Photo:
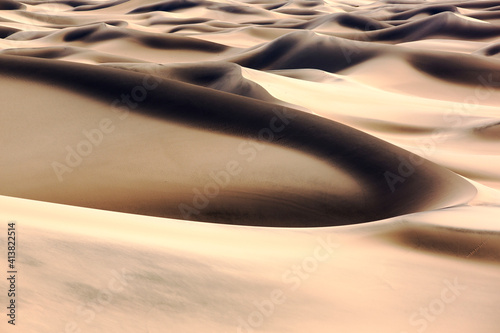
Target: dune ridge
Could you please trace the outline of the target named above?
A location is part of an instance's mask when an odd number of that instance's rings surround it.
[[[388,121],[387,116],[373,114],[370,120],[348,115],[348,103],[325,112],[322,107],[281,94],[265,81],[273,76],[248,76],[248,69],[292,77],[290,84],[306,80],[356,87],[371,87],[398,94],[410,94],[425,103],[437,97],[429,92],[444,93],[449,85],[473,93],[479,85],[492,96],[477,101],[486,108],[496,102],[498,60],[494,59],[495,44],[489,43],[499,30],[495,23],[472,18],[478,11],[491,12],[489,4],[435,3],[419,6],[386,2],[381,7],[340,4],[329,6],[321,2],[277,2],[273,4],[251,2],[238,6],[212,1],[169,1],[151,2],[137,1],[61,1],[45,6],[37,1],[6,2],[4,12],[12,23],[17,17],[32,20],[27,25],[5,27],[2,74],[49,88],[46,93],[77,94],[102,111],[102,117],[109,115],[109,105],[138,86],[147,74],[162,83],[147,95],[132,111],[134,121],[146,126],[145,119],[159,119],[158,126],[195,129],[200,137],[222,135],[258,143],[256,137],[278,110],[285,110],[300,121],[288,123],[284,132],[271,133],[272,139],[264,143],[284,154],[302,154],[306,161],[321,161],[350,174],[362,189],[363,194],[354,200],[349,192],[344,196],[334,189],[315,184],[299,196],[297,186],[279,182],[245,190],[244,186],[254,169],[272,175],[266,168],[267,159],[256,167],[253,163],[234,186],[223,191],[197,216],[200,220],[232,223],[246,215],[244,224],[287,226],[335,225],[371,221],[412,212],[465,203],[474,196],[474,187],[439,166],[426,162],[421,167],[407,160],[418,160],[416,146],[408,145],[414,125]],[[10,187],[6,194],[106,209],[180,218],[179,204],[190,201],[196,186],[204,186],[210,179],[206,175],[214,170],[213,166],[198,169],[191,174],[206,174],[194,181],[176,185],[171,189],[144,186],[133,205],[133,197],[91,200],[87,197],[92,185],[63,198],[62,193],[76,185],[57,184],[58,190],[36,190],[34,195],[23,186],[21,190]],[[405,45],[427,41],[441,37],[447,40],[481,40],[471,54],[422,49]],[[494,134],[495,119],[485,108],[482,124],[473,131],[475,139],[486,147]],[[372,78],[395,67],[397,57],[399,69],[418,79],[413,85],[396,84],[397,76],[377,81]],[[449,163],[445,166],[477,181],[490,172],[467,171],[463,164]],[[92,155],[87,159],[93,166],[85,170],[86,177],[94,177],[101,158]],[[122,175],[129,182],[157,182],[157,174],[150,180],[135,177],[127,170]],[[357,133],[356,129],[388,140],[391,144]],[[430,137],[436,129],[426,124],[426,131],[414,131]],[[456,94],[449,92],[442,95],[450,102],[459,101]],[[302,209],[314,214],[316,222],[307,221],[307,214],[298,212]],[[267,208],[258,213],[248,212],[264,202]],[[245,41],[246,47],[235,46],[232,36]],[[291,195],[289,199],[273,201],[283,191]],[[280,206],[278,213],[271,213],[271,201]],[[203,150],[203,145],[196,143],[193,156]],[[130,139],[118,136],[115,146]],[[44,167],[35,169],[41,173],[53,161],[46,161]],[[400,176],[406,166],[411,177]],[[234,201],[230,193],[238,193],[241,199]],[[280,221],[280,213],[293,221]],[[455,139],[446,140],[445,149],[453,143]],[[442,159],[424,155],[440,164]],[[58,181],[57,177],[44,182],[48,184]],[[462,130],[446,125],[451,132]],[[401,139],[394,138],[394,133],[401,133]],[[225,155],[236,156],[235,149]],[[402,188],[393,194],[394,185]],[[29,25],[35,31],[24,31]],[[306,184],[314,179],[305,177]],[[67,151],[62,147],[60,157]]]
[[[273,184],[273,188],[263,184],[252,190],[241,190],[241,201],[229,200],[233,208],[229,209],[223,201],[235,188],[222,189],[210,206],[199,215],[200,220],[219,222],[282,226],[310,226],[352,222],[370,221],[424,209],[431,209],[465,202],[471,195],[473,187],[445,170],[429,162],[417,165],[396,193],[388,183],[386,171],[398,176],[400,165],[418,157],[341,124],[305,113],[284,107],[278,109],[272,104],[165,79],[163,79],[134,112],[144,116],[153,116],[167,122],[198,129],[210,136],[213,131],[247,140],[251,139],[287,149],[296,150],[349,172],[354,180],[361,183],[363,195],[359,198],[341,198],[333,188],[321,195],[302,196],[304,201],[298,208],[286,207],[274,209],[265,202],[287,193],[287,184]],[[67,88],[93,100],[101,100],[112,103],[114,97],[132,90],[144,81],[144,77],[129,71],[101,68],[89,71],[88,66],[55,61],[6,56],[2,56],[1,74],[33,80],[39,84],[61,87],[53,93],[63,93]],[[153,199],[150,213],[147,201],[139,209],[141,213],[178,218],[180,213],[178,207],[189,195],[189,191],[180,192],[177,188],[174,192],[178,200],[171,199],[158,208]],[[55,176],[46,191],[35,190],[36,195],[28,195],[30,199],[48,200],[52,197],[70,190],[66,182],[59,184]],[[258,139],[259,131],[271,127],[270,122],[278,116],[282,118],[283,130],[271,132],[272,139]],[[67,203],[86,205],[88,191],[94,190],[90,187],[80,189],[72,196],[66,197]],[[239,176],[238,180],[244,183],[246,177],[252,177],[253,170],[265,169],[266,161],[261,167],[258,160]],[[115,210],[122,205],[101,203],[92,203],[90,207]],[[45,173],[53,161],[49,161],[30,172]],[[315,221],[311,221],[299,211],[314,211]],[[270,198],[260,198],[259,192],[269,192]],[[17,185],[25,175],[19,175],[19,179],[9,180]],[[23,196],[13,189],[5,194]],[[88,157],[94,163],[101,164],[93,155]],[[263,205],[256,216],[253,212],[259,205]],[[200,148],[192,148],[195,158]],[[128,174],[127,179],[134,182],[132,174]],[[125,140],[114,144],[126,145]],[[110,187],[107,192],[119,191]],[[55,114],[60,114],[63,110],[54,110]],[[282,221],[281,216],[287,216],[286,222]],[[192,183],[189,187],[196,187],[197,183]],[[171,191],[167,187],[165,196]],[[139,195],[138,202],[144,201]],[[125,206],[120,211],[128,211]]]

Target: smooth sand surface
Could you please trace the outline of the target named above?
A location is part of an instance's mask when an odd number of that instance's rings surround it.
[[[0,0],[0,143],[0,249],[6,259],[8,222],[16,221],[16,326],[8,324],[8,280],[0,282],[1,332],[238,332],[495,332],[500,330],[497,308],[500,304],[500,172],[500,1],[354,1],[62,0],[58,1]]]

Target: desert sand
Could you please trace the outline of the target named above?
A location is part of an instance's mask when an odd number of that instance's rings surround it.
[[[5,0],[0,2],[0,143],[0,247],[5,277],[0,284],[1,332],[43,333],[48,332],[370,332],[499,332],[500,278],[500,1],[354,1],[63,0]],[[15,273],[10,273],[8,231],[11,223],[16,223]],[[15,274],[15,296],[11,294],[10,274]],[[9,305],[15,300],[15,317],[9,317]]]

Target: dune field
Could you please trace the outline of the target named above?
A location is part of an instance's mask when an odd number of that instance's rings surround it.
[[[347,0],[343,1],[311,0],[0,0],[0,14],[0,247],[3,277],[0,284],[1,332],[44,333],[99,332],[371,333],[500,332],[500,1]]]

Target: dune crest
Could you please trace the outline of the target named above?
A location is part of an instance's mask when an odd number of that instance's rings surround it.
[[[93,154],[86,157],[82,165],[74,168],[75,175],[64,175],[67,180],[61,181],[63,171],[54,173],[54,163],[50,159],[40,160],[14,179],[15,170],[5,170],[11,184],[23,183],[22,178],[36,174],[44,175],[46,190],[37,189],[38,184],[24,185],[21,192],[18,185],[4,187],[5,194],[41,200],[80,205],[90,207],[178,218],[187,211],[197,212],[193,217],[202,221],[275,226],[314,226],[364,222],[422,210],[464,203],[474,195],[473,187],[447,171],[403,150],[341,124],[299,111],[256,100],[157,77],[149,77],[129,71],[94,67],[55,61],[3,56],[0,73],[28,80],[27,87],[45,85],[48,89],[47,94],[66,94],[65,90],[80,94],[82,99],[112,105],[114,97],[130,91],[147,81],[155,82],[155,88],[147,92],[147,96],[132,112],[126,124],[133,127],[136,122],[144,126],[156,119],[158,131],[164,126],[161,153],[174,160],[180,159],[180,152],[171,151],[168,142],[174,140],[168,129],[174,127],[177,136],[187,127],[203,140],[219,142],[225,136],[236,137],[235,143],[218,154],[230,156],[217,167],[202,167],[211,158],[199,154],[208,148],[202,141],[195,143],[181,154],[200,165],[195,171],[181,164],[176,167],[186,171],[169,178],[167,166],[162,182],[171,183],[179,177],[191,181],[159,190],[156,179],[133,174],[126,166],[137,158],[133,154],[119,164],[114,163],[113,168],[122,169],[121,176],[128,182],[121,184],[120,177],[108,178],[105,191],[110,198],[100,196],[90,201],[87,193],[104,190],[101,185],[93,185],[105,171],[102,160],[120,156],[137,134],[136,130],[129,129],[117,136],[111,134],[108,140],[98,147],[100,151],[106,150],[106,155]],[[306,166],[314,160],[323,161],[333,167],[331,174],[323,174],[325,185],[318,185],[312,176],[299,177],[300,168],[279,182],[255,181],[255,173],[267,177],[275,175],[274,169],[290,168],[286,162],[280,167],[270,160],[266,151],[255,157],[265,146],[269,146],[286,161],[289,153],[290,159]],[[235,160],[238,165],[239,174],[225,186],[217,185],[216,193],[205,209],[196,208],[196,191],[215,182],[209,178],[190,178],[198,174],[209,175]],[[59,123],[57,117],[72,118],[73,111],[58,108],[43,115],[44,121],[53,123],[58,133],[64,133],[64,123]],[[125,206],[114,192],[124,195],[123,184],[140,183],[153,185],[154,190],[144,187],[142,194],[132,188]],[[19,149],[28,136],[48,136],[49,132],[24,125],[23,142],[10,141],[11,150]],[[356,184],[337,192],[336,187],[343,188],[341,176],[337,181],[335,169],[344,170]],[[116,118],[111,109],[91,103],[88,108],[108,119]],[[47,156],[61,156],[54,161],[60,161],[73,150],[66,148],[58,152],[57,144]],[[90,114],[77,116],[88,121],[88,126],[99,120]],[[150,157],[145,160],[143,165],[161,172],[163,165],[150,165]],[[87,185],[73,185],[77,175],[87,178]],[[33,118],[34,109],[24,108],[25,117]],[[137,144],[148,141],[143,133]],[[74,136],[59,140],[70,142],[78,137]],[[242,189],[252,178],[255,184]],[[299,159],[294,150],[303,155],[304,163]],[[293,181],[294,177],[303,178],[302,183]],[[166,197],[161,204],[155,196]],[[178,209],[183,204],[192,208]],[[20,111],[9,110],[6,115]],[[51,72],[50,79],[44,75]],[[80,102],[83,109],[86,103]]]

